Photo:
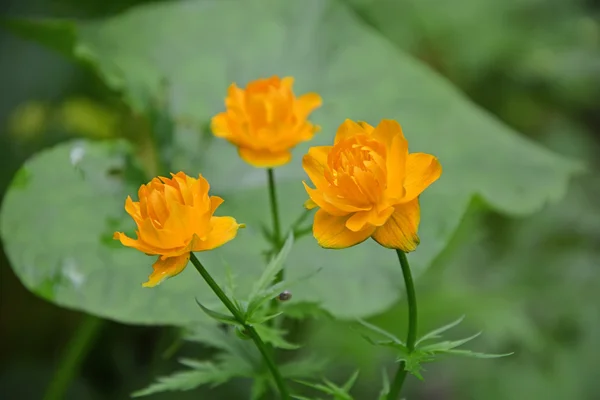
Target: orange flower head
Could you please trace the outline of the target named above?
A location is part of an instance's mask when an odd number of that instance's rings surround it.
[[[113,238],[119,240],[125,246],[132,247],[149,255],[160,255],[153,267],[153,272],[142,286],[149,287],[155,286],[167,278],[179,274],[187,265],[192,251],[202,251],[214,249],[235,238],[239,227],[244,227],[231,217],[217,217],[212,215],[223,200],[218,196],[209,196],[209,184],[201,175],[196,179],[179,172],[170,179],[165,177],[155,178],[147,184],[141,186],[138,192],[139,202],[134,202],[129,195],[125,203],[125,210],[134,220],[137,226],[137,241],[120,232],[116,232]]]
[[[321,246],[327,248],[346,248],[357,244],[371,237],[383,246],[408,252],[415,250],[420,241],[417,232],[420,219],[418,196],[432,183],[440,177],[442,169],[437,159],[432,155],[421,153],[408,154],[408,144],[398,123],[392,120],[384,120],[375,128],[366,123],[346,120],[338,129],[333,146],[312,147],[303,158],[303,167],[314,185],[314,189],[303,182],[310,199],[304,205],[309,209],[319,207],[314,219],[313,234]]]
[[[294,79],[290,77],[280,78],[276,76],[266,79],[259,79],[248,84],[246,89],[242,89],[233,84],[229,88],[227,97],[225,101],[226,111],[218,114],[212,120],[211,127],[215,136],[221,137],[238,147],[238,151],[241,158],[248,163],[256,167],[277,167],[287,163],[292,159],[291,151],[299,142],[311,140],[318,128],[307,120],[310,113],[322,103],[321,97],[315,93],[309,93],[296,97],[292,89]]]

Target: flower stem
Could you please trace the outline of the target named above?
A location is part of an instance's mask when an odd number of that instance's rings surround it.
[[[276,246],[276,252],[281,247],[282,243],[280,223],[279,218],[278,205],[276,191],[276,187],[274,173],[273,169],[269,168],[267,171],[268,175],[269,191],[270,202],[273,227],[273,236],[274,242]]]
[[[234,304],[215,281],[201,263],[194,253],[190,253],[190,258],[193,264],[200,274],[225,306],[254,342],[272,375],[278,388],[282,399],[286,400],[290,398],[288,389],[280,372],[273,359],[269,350],[252,325],[247,324],[242,313]]]
[[[270,168],[267,170],[269,189],[269,194],[273,227],[272,236],[274,245],[273,252],[275,255],[279,252],[282,246],[282,241],[280,224],[278,206],[274,173],[274,169]],[[276,284],[283,281],[284,277],[284,268],[281,268],[274,279],[273,284]],[[276,313],[280,305],[275,297],[270,304],[270,310],[274,313]],[[271,325],[276,324],[276,320],[272,320],[267,323]]]
[[[93,316],[87,314],[68,343],[65,349],[51,383],[47,389],[43,399],[46,400],[58,400],[63,399],[71,381],[79,369],[88,352],[103,324],[103,320]]]
[[[396,250],[401,267],[405,284],[408,303],[409,314],[408,319],[408,332],[406,342],[407,349],[409,354],[414,351],[417,332],[417,306],[415,288],[409,264],[405,253],[399,250]],[[386,400],[397,400],[403,387],[403,384],[407,374],[405,362],[403,360],[399,365],[398,369],[394,378],[388,395]]]

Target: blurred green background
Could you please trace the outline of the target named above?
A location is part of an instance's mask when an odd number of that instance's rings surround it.
[[[409,399],[441,400],[450,399],[597,399],[600,388],[600,182],[600,1],[552,0],[472,0],[440,1],[354,0],[344,2],[361,21],[398,48],[429,65],[472,100],[530,139],[560,154],[584,162],[588,170],[571,181],[565,197],[531,216],[515,219],[492,212],[476,198],[447,248],[417,281],[422,332],[466,314],[466,318],[457,335],[483,330],[485,334],[474,343],[475,350],[497,352],[515,351],[515,356],[497,360],[451,359],[428,366],[424,383],[409,378],[406,395]],[[128,110],[93,71],[35,43],[23,40],[5,30],[0,33],[0,79],[3,93],[0,105],[0,163],[0,189],[3,194],[22,163],[36,152],[60,142],[79,137],[98,139],[120,136]],[[91,321],[81,313],[57,307],[33,295],[19,282],[3,251],[0,269],[0,399],[40,399],[52,378],[63,350],[78,327]],[[120,399],[148,384],[158,374],[166,374],[177,368],[176,356],[209,357],[211,350],[189,343],[169,352],[178,334],[177,328],[133,326],[107,321],[101,325],[68,391],[68,399]],[[379,389],[382,367],[391,365],[391,354],[374,348],[349,330],[346,323],[319,318],[297,333],[312,349],[330,353],[335,360],[327,375],[341,383],[358,364],[362,371],[355,391],[356,399],[372,399]],[[85,19],[112,16],[145,1],[10,0],[2,3],[2,16],[78,18]],[[242,398],[248,382],[238,381],[222,388],[160,395],[156,398]],[[401,302],[371,320],[397,333],[405,332],[405,304]]]

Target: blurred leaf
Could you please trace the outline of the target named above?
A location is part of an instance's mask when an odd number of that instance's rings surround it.
[[[124,211],[124,200],[129,193],[135,193],[137,185],[124,180],[123,170],[126,160],[128,146],[121,142],[97,142],[77,141],[60,145],[42,152],[26,163],[8,192],[2,205],[1,233],[11,264],[25,286],[33,292],[61,306],[78,309],[111,319],[133,323],[182,325],[206,318],[194,301],[195,297],[207,307],[215,308],[221,304],[193,268],[186,268],[181,275],[165,284],[150,290],[141,286],[151,269],[153,258],[120,245],[112,239],[113,232],[119,230],[132,231],[133,224]],[[216,280],[224,282],[224,269],[215,268],[229,249],[227,245],[220,249],[200,256]],[[236,270],[247,291],[261,264],[255,263]],[[236,240],[238,249],[245,254],[252,253],[254,241],[246,242],[243,231]],[[77,171],[70,161],[74,151],[77,156]],[[32,238],[43,238],[43,243]]]
[[[441,179],[421,196],[420,250],[409,256],[415,275],[420,274],[446,246],[473,196],[480,196],[497,210],[511,215],[524,215],[539,209],[547,202],[562,198],[569,178],[579,167],[526,140],[466,100],[464,96],[426,67],[396,50],[386,40],[367,27],[341,2],[331,0],[273,1],[273,0],[227,1],[197,1],[144,5],[113,18],[91,22],[11,21],[9,27],[28,38],[40,37],[41,42],[66,50],[75,58],[91,64],[110,87],[123,93],[124,98],[135,110],[149,110],[156,98],[166,90],[172,120],[194,120],[199,127],[222,109],[227,87],[232,81],[241,84],[269,74],[294,75],[298,93],[316,90],[324,98],[324,106],[315,113],[314,121],[324,128],[313,142],[297,147],[293,162],[277,170],[276,176],[284,226],[291,225],[306,197],[300,181],[304,176],[299,161],[309,145],[331,144],[336,128],[346,117],[376,123],[384,117],[401,121],[412,150],[438,155],[445,171]],[[342,252],[320,249],[311,237],[297,241],[286,263],[286,278],[292,279],[323,266],[318,278],[306,282],[293,301],[319,302],[336,317],[353,318],[383,311],[397,301],[402,279],[392,253],[370,241]],[[262,264],[256,249],[269,247],[256,227],[269,216],[264,170],[250,168],[238,158],[235,149],[223,140],[210,141],[210,153],[198,133],[181,126],[175,127],[174,169],[194,175],[201,169],[215,191],[227,200],[219,210],[250,226],[228,249],[226,260],[250,283],[258,276],[253,269]],[[128,322],[153,323],[184,323],[198,317],[182,299],[192,298],[202,285],[198,278],[170,280],[153,292],[169,313],[146,297],[136,297],[135,304],[149,306],[115,308],[115,304],[126,304],[120,296],[130,296],[138,277],[124,257],[140,257],[131,249],[118,250],[118,261],[111,264],[110,282],[119,281],[123,295],[114,296],[116,303],[89,306],[90,300],[60,303]],[[3,235],[18,230],[25,238],[37,237],[39,220],[7,218],[6,215],[21,215],[19,203],[33,194],[11,190],[3,209]],[[20,271],[31,267],[17,258],[24,253],[36,253],[30,242],[9,240],[7,250],[17,273],[29,288],[32,286]],[[64,221],[72,211],[64,206],[64,200],[43,208]],[[114,214],[133,187],[104,202]],[[37,199],[47,197],[57,186],[35,188]],[[93,190],[81,206],[100,219],[91,203]],[[71,253],[74,247],[64,246],[48,250],[59,256]],[[99,252],[93,256],[117,259],[117,251]],[[50,172],[41,155],[30,162]],[[60,225],[81,236],[80,224]],[[87,286],[80,296],[91,296]],[[105,285],[97,283],[93,290],[97,292]],[[214,35],[227,26],[226,34]],[[85,275],[97,270],[86,267]]]
[[[198,306],[210,317],[217,321],[224,323],[233,325],[238,326],[240,325],[240,322],[236,320],[233,316],[214,311],[208,308],[203,305],[198,301],[197,302]]]
[[[264,270],[262,274],[254,285],[248,301],[251,305],[269,287],[274,280],[277,274],[283,269],[284,263],[288,256],[292,248],[294,242],[294,238],[293,234],[290,234],[279,252],[271,261]],[[250,306],[249,307],[249,313],[250,311]]]
[[[300,348],[301,346],[288,342],[285,338],[286,332],[282,330],[267,326],[268,325],[255,325],[254,327],[257,332],[263,341],[269,343],[273,346],[277,348],[286,349],[291,350]]]
[[[417,346],[421,343],[427,340],[430,340],[440,338],[442,333],[456,326],[461,323],[464,319],[464,316],[463,316],[459,318],[459,319],[432,331],[424,335],[416,341],[415,345]]]
[[[352,375],[342,386],[339,386],[325,378],[323,380],[324,384],[314,383],[298,380],[296,381],[302,384],[327,394],[330,394],[334,400],[353,400],[353,397],[349,393],[350,390],[354,385],[359,374],[359,372],[357,369]],[[304,397],[294,397],[297,399],[304,399]]]
[[[310,378],[323,373],[323,371],[329,362],[323,358],[312,355],[307,357],[293,360],[284,364],[280,365],[280,371],[283,376],[289,379]]]
[[[189,366],[190,370],[176,372],[171,375],[157,378],[157,382],[152,384],[146,388],[133,393],[131,397],[139,397],[167,391],[182,391],[191,390],[203,385],[209,384],[215,386],[222,384],[235,377],[243,376],[247,376],[252,373],[243,368],[235,358],[231,358],[224,362],[217,363],[189,360],[181,360],[182,364]]]

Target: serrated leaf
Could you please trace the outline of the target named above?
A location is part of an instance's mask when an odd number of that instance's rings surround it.
[[[228,315],[218,312],[212,310],[208,308],[203,305],[196,298],[196,301],[199,307],[210,317],[217,321],[232,325],[238,326],[241,324],[235,318],[230,315]]]
[[[476,338],[481,335],[481,331],[469,337],[464,339],[453,341],[446,341],[440,342],[425,346],[422,346],[418,349],[423,352],[432,352],[436,353],[441,352],[445,352],[454,348],[462,345]]]
[[[312,355],[298,360],[291,361],[280,366],[280,371],[283,376],[289,379],[294,379],[314,377],[322,373],[325,369],[327,367],[328,361],[320,357]]]
[[[224,383],[230,379],[237,376],[246,376],[247,374],[234,364],[221,365],[217,365],[211,362],[205,362],[189,360],[185,360],[185,364],[193,368],[187,371],[179,371],[167,376],[157,378],[157,381],[146,388],[133,393],[131,397],[139,397],[166,391],[182,391],[191,390],[206,384],[210,384],[216,386]]]
[[[194,326],[185,338],[186,340],[191,341],[200,342],[211,347],[219,349],[224,351],[215,356],[222,360],[228,357],[236,359],[239,364],[246,365],[249,369],[260,370],[261,360],[260,355],[253,344],[247,341],[239,340],[233,330],[238,328],[230,325],[223,327],[219,327],[213,324],[203,324]]]
[[[289,342],[283,337],[286,333],[285,331],[278,329],[265,325],[255,325],[254,327],[261,339],[277,348],[286,349],[290,350],[299,348],[300,346]]]
[[[249,303],[245,313],[246,319],[252,319],[253,315],[258,312],[263,305],[274,298],[284,290],[289,289],[319,273],[321,269],[318,269],[304,276],[291,280],[285,280],[269,287],[260,293]]]
[[[325,310],[316,302],[309,302],[304,301],[300,302],[286,302],[282,307],[287,318],[303,319],[307,317],[311,317],[318,318],[320,317],[333,318],[331,314]]]
[[[368,322],[359,318],[358,317],[357,321],[360,325],[368,329],[372,332],[385,337],[389,339],[394,343],[402,346],[406,349],[404,342],[391,333]],[[376,341],[372,341],[373,344],[377,343]]]
[[[288,256],[292,248],[294,241],[293,233],[290,233],[280,251],[271,261],[267,266],[260,277],[255,283],[249,297],[249,303],[252,303],[255,299],[257,297],[270,286],[279,272],[283,267],[284,263]]]
[[[452,349],[444,352],[443,354],[447,354],[456,355],[474,358],[488,359],[495,358],[499,358],[509,356],[514,354],[514,352],[507,353],[501,354],[491,354],[478,352],[474,352],[467,350],[460,350]]]
[[[247,323],[253,325],[258,325],[263,324],[266,322],[283,314],[283,312],[279,312],[277,313],[263,316],[259,316],[261,317],[255,315],[251,318],[247,320]]]
[[[436,339],[442,336],[441,334],[458,325],[464,320],[465,316],[461,316],[460,318],[450,323],[432,331],[424,335],[416,341],[415,345],[417,346],[421,343],[427,340]]]

